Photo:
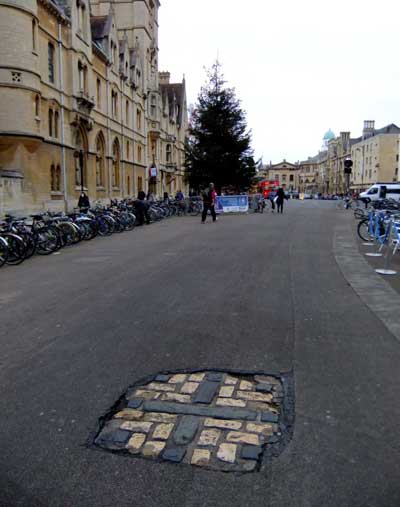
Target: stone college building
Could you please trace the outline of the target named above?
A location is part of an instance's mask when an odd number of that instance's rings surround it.
[[[49,209],[66,210],[76,206],[80,192],[84,190],[92,202],[135,196],[139,190],[150,191],[159,196],[166,192],[173,194],[181,188],[185,192],[184,173],[184,147],[187,130],[187,110],[185,82],[171,83],[169,72],[158,72],[158,0],[0,0],[0,32],[2,42],[0,52],[0,215],[9,211],[20,213]]]

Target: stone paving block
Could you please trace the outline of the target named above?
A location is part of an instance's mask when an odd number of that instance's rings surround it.
[[[207,375],[207,380],[214,382],[219,382],[223,379],[223,375],[222,373],[210,372]]]
[[[276,409],[275,405],[271,403],[257,402],[249,401],[247,404],[248,407],[255,410],[265,411],[274,412],[276,413]]]
[[[130,452],[134,454],[138,453],[140,449],[144,443],[146,439],[146,435],[145,435],[141,433],[134,433],[127,443],[126,447],[129,451]]]
[[[169,437],[174,427],[174,423],[161,423],[155,427],[152,438],[156,440],[167,440]]]
[[[273,435],[274,431],[273,430],[273,426],[270,424],[265,424],[247,423],[246,426],[246,431],[262,434],[266,436],[270,436]]]
[[[207,404],[211,403],[218,390],[220,386],[219,382],[214,382],[206,381],[202,383],[201,382],[200,386],[196,392],[193,400],[195,404],[196,403]]]
[[[206,374],[204,373],[194,373],[196,374],[191,374],[189,377],[189,381],[192,382],[200,382],[204,380]]]
[[[256,382],[261,383],[268,383],[278,385],[280,385],[280,382],[276,377],[270,376],[256,375],[254,378]]]
[[[191,460],[191,464],[194,465],[199,466],[203,466],[208,465],[211,455],[210,451],[202,449],[195,449],[192,456]]]
[[[177,418],[177,416],[172,414],[162,413],[152,413],[147,412],[144,416],[144,420],[147,421],[155,422],[168,423],[172,423],[176,422]]]
[[[190,403],[192,398],[188,395],[176,393],[164,393],[161,398],[162,401],[175,401],[179,403]]]
[[[173,438],[174,442],[178,445],[186,445],[190,443],[194,438],[198,429],[200,421],[198,417],[192,416],[184,416],[179,423],[175,430],[173,434]]]
[[[235,463],[236,457],[237,446],[238,445],[225,443],[220,445],[217,454],[217,458],[222,461],[230,463]]]
[[[246,403],[244,400],[240,400],[229,398],[218,398],[216,402],[216,405],[220,406],[233,407],[246,407]]]
[[[230,385],[234,385],[234,386],[238,383],[238,379],[229,375],[228,374],[224,381],[225,384]]]
[[[118,446],[125,445],[128,441],[131,435],[131,432],[120,429],[120,421],[115,421],[115,420],[108,423],[103,429],[94,442],[99,445],[104,445],[107,447],[111,448],[114,446]]]
[[[165,460],[170,461],[176,463],[181,463],[187,451],[185,447],[173,447],[175,448],[170,448],[163,451],[162,458]]]
[[[239,421],[220,420],[218,419],[207,418],[204,423],[205,428],[206,427],[212,427],[224,429],[238,430],[241,429],[243,423]]]
[[[121,424],[120,429],[123,430],[138,432],[144,433],[148,433],[154,424],[150,422],[127,421],[126,421]]]
[[[272,392],[273,386],[272,388],[272,384],[264,383],[259,383],[261,384],[257,384],[256,389],[257,392]]]
[[[261,415],[261,421],[264,422],[268,422],[275,423],[279,421],[279,416],[276,414],[272,412],[262,412]]]
[[[172,384],[177,384],[186,382],[187,376],[186,374],[175,374],[170,378],[168,382]]]
[[[198,389],[199,385],[199,383],[191,382],[186,382],[182,387],[180,392],[183,394],[192,394]]]
[[[260,444],[259,437],[258,435],[248,433],[231,431],[233,432],[228,432],[227,439],[228,442],[239,443],[254,445],[258,445]]]
[[[221,431],[214,429],[210,429],[208,430],[203,430],[201,434],[197,443],[197,445],[202,446],[216,446],[216,445],[221,434]]]
[[[173,384],[162,383],[152,382],[146,386],[145,385],[146,389],[156,391],[170,392],[174,392],[175,390],[175,385]]]
[[[127,406],[128,408],[133,409],[138,409],[142,404],[144,400],[142,399],[133,399],[131,400],[130,400]]]
[[[170,375],[160,374],[161,375],[157,375],[155,379],[156,382],[168,382],[170,378]]]
[[[238,398],[250,401],[271,402],[273,398],[272,394],[261,393],[257,392],[241,391],[237,391],[236,395]]]
[[[239,388],[240,390],[245,391],[249,391],[253,390],[254,386],[253,383],[245,380],[242,380],[240,383]]]
[[[222,386],[219,391],[219,392],[218,396],[221,397],[228,398],[232,397],[234,390],[234,386]]]
[[[149,441],[144,444],[142,451],[142,455],[146,457],[158,457],[161,452],[165,447],[165,442],[153,441]]]
[[[144,413],[143,411],[139,411],[134,409],[127,408],[117,413],[114,417],[116,419],[134,420],[138,420],[143,418]]]
[[[261,446],[247,445],[243,445],[240,454],[241,458],[248,460],[258,460],[260,455],[262,454],[263,450]]]
[[[153,391],[149,391],[142,389],[138,389],[135,393],[135,397],[144,399],[148,400],[153,399],[157,399],[160,397],[160,393],[155,392]]]

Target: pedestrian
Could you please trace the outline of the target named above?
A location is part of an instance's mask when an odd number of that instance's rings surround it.
[[[137,199],[135,202],[135,208],[137,221],[138,225],[143,225],[145,222],[148,226],[150,223],[150,218],[148,212],[149,203],[145,201],[145,199],[146,195],[144,191],[140,191],[139,190]]]
[[[271,204],[271,210],[273,214],[275,211],[275,204],[276,192],[272,191],[271,191],[268,196],[268,198]]]
[[[213,222],[217,221],[216,220],[215,203],[216,193],[215,188],[213,183],[211,183],[208,189],[204,191],[203,196],[203,202],[202,223],[204,224],[206,220],[207,216],[208,210],[210,210],[212,217]]]
[[[87,211],[90,207],[90,202],[88,197],[85,192],[82,192],[79,198],[78,203],[78,208],[82,211]]]
[[[282,187],[280,187],[277,192],[277,213],[283,213],[283,207],[285,196],[286,198],[285,193]]]

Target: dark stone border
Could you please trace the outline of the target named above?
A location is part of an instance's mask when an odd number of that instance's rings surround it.
[[[130,385],[106,413],[98,419],[96,429],[90,433],[85,445],[87,449],[111,453],[126,458],[143,460],[147,459],[122,449],[117,450],[101,448],[95,441],[104,427],[113,417],[117,413],[127,407],[126,395],[133,389],[154,381],[161,375],[185,374],[190,375],[207,371],[219,374],[239,375],[243,377],[266,376],[274,376],[280,379],[284,388],[283,398],[280,406],[281,414],[278,426],[280,435],[271,437],[268,443],[262,446],[262,451],[257,460],[257,467],[251,472],[258,472],[270,462],[273,458],[277,458],[289,444],[293,436],[295,420],[295,390],[293,370],[286,372],[256,371],[252,372],[236,369],[209,368],[203,367],[191,370],[187,369],[165,370],[142,378]],[[212,473],[229,473],[239,476],[248,475],[249,471],[231,471],[222,469],[218,470],[202,467],[195,467],[189,464],[170,461],[157,457],[146,461],[173,466],[184,466]]]

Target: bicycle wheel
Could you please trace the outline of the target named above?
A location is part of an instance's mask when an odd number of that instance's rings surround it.
[[[3,238],[0,235],[0,267],[2,267],[7,261],[9,253],[7,241]]]
[[[61,246],[60,237],[56,228],[50,227],[44,227],[36,232],[36,253],[39,255],[48,255],[57,251]]]
[[[359,223],[357,229],[358,236],[364,241],[367,242],[371,242],[373,239],[370,234],[369,229],[369,220],[367,219],[362,219]]]
[[[195,216],[195,217],[199,215],[201,212],[201,206],[198,204],[193,204],[190,209],[191,211],[190,210],[191,215]]]
[[[67,222],[61,222],[57,224],[57,228],[59,231],[61,237],[61,241],[63,246],[69,246],[79,241],[79,236],[77,230],[73,227],[71,223]]]
[[[85,228],[86,234],[85,232],[84,240],[88,241],[93,239],[97,234],[96,226],[94,222],[85,221],[83,224]]]
[[[25,259],[27,259],[33,256],[36,250],[36,246],[34,236],[31,232],[23,231],[18,231],[18,235],[24,240],[26,248],[25,255]]]
[[[21,237],[14,234],[5,233],[3,236],[7,243],[8,249],[8,253],[7,264],[12,265],[18,265],[22,263],[25,259],[26,247],[24,242]]]
[[[354,217],[359,220],[360,220],[366,217],[365,210],[361,208],[356,208],[354,211]]]

